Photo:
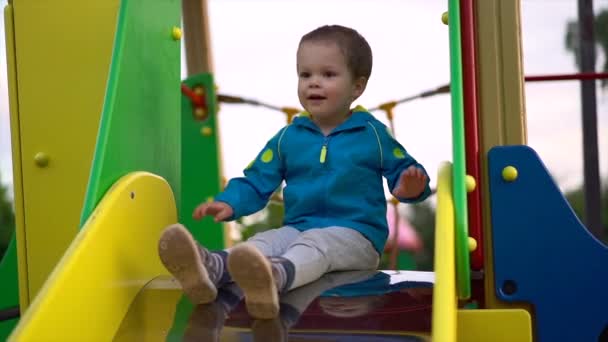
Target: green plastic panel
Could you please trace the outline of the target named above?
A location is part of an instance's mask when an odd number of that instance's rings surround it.
[[[14,234],[13,237],[0,263],[0,276],[2,291],[0,291],[0,310],[19,306],[19,292],[18,283],[16,245],[15,236]],[[15,319],[7,321],[0,322],[0,341],[5,341],[8,337],[19,320]]]
[[[85,222],[107,190],[121,177],[130,172],[138,170],[151,172],[165,178],[172,187],[176,200],[179,201],[180,151],[180,41],[173,38],[172,29],[180,26],[181,12],[181,0],[123,0],[120,5],[117,28],[109,76],[94,158],[81,219],[81,225]],[[79,129],[76,127],[66,127],[66,129]]]
[[[457,293],[460,299],[468,299],[471,293],[469,252],[468,247],[468,224],[466,184],[465,180],[466,174],[464,127],[463,84],[460,18],[459,0],[449,0],[448,14],[449,30],[450,60],[451,79],[450,83],[451,91],[453,155],[453,197],[455,209],[456,246],[456,269]]]
[[[214,80],[212,74],[201,74],[190,77],[182,82],[191,89],[200,88],[204,90],[206,106],[206,117],[202,119],[197,119],[194,112],[193,104],[189,97],[183,95],[181,100],[182,116],[182,160],[181,179],[182,183],[181,204],[179,215],[180,222],[186,226],[200,243],[211,249],[221,249],[225,247],[223,225],[214,222],[211,217],[207,217],[200,221],[195,221],[192,217],[193,210],[201,203],[215,196],[222,189],[221,160],[219,145],[217,114],[217,106]]]
[[[189,321],[192,315],[195,308],[194,306],[186,296],[182,296],[177,304],[172,326],[169,331],[165,340],[167,342],[180,342],[185,341],[184,334],[188,327]]]

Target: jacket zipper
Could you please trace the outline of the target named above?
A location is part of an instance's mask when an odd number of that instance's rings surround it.
[[[320,163],[323,164],[325,163],[327,154],[327,151],[328,137],[324,137],[324,142],[320,152]]]

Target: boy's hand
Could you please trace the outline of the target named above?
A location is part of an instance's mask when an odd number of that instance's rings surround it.
[[[197,220],[202,219],[205,215],[214,216],[215,222],[219,222],[228,218],[232,216],[234,212],[232,207],[226,203],[222,202],[207,202],[202,204],[201,204],[194,210],[193,214],[193,218]]]
[[[427,177],[425,173],[419,168],[414,166],[410,166],[410,167],[402,172],[396,187],[394,188],[392,193],[394,197],[408,199],[417,197],[422,194],[426,187]]]

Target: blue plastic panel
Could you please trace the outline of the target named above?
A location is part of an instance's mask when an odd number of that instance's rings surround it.
[[[608,248],[592,236],[576,216],[535,151],[527,146],[500,146],[489,151],[489,178],[492,220],[495,279],[497,296],[501,299],[510,302],[523,301],[533,303],[537,341],[598,341],[598,337],[608,322]],[[503,180],[502,169],[507,166],[514,166],[518,171],[517,180],[510,182]]]

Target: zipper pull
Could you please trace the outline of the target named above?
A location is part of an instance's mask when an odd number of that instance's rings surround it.
[[[327,150],[327,146],[324,144],[322,147],[320,155],[320,163],[324,164],[326,160]]]

